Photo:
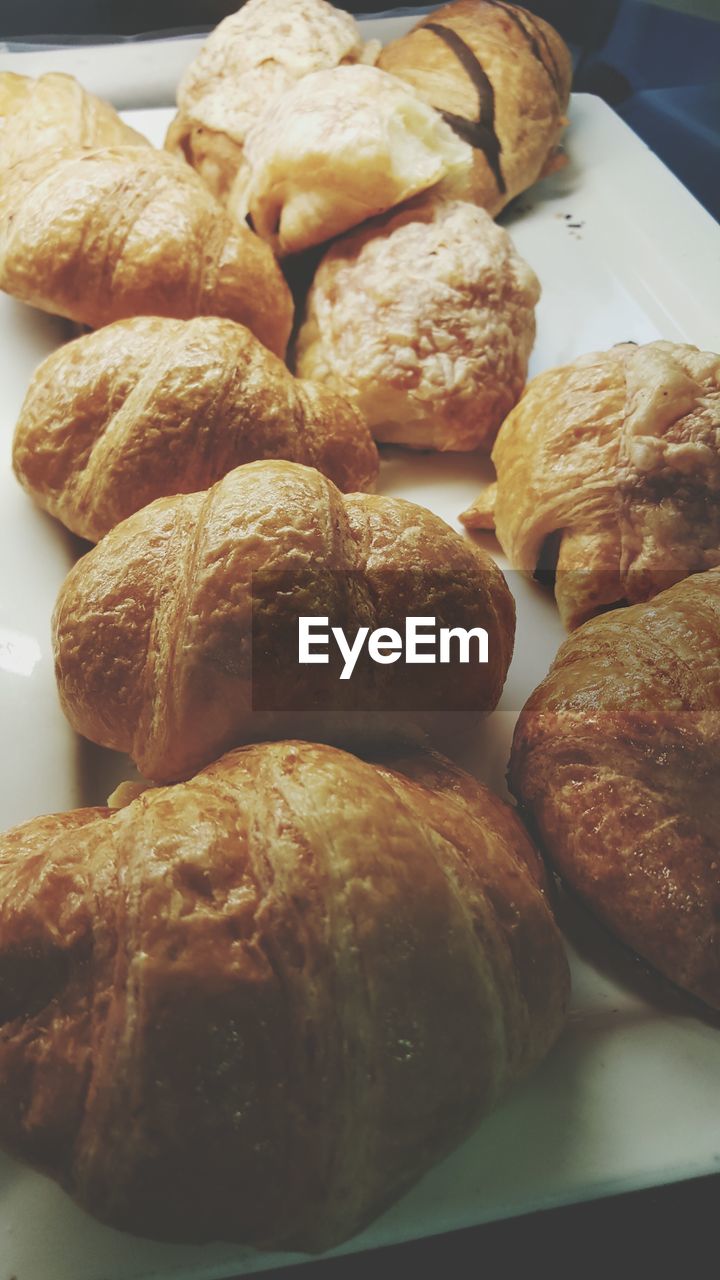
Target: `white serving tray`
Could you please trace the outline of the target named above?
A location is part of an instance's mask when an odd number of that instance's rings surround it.
[[[652,979],[582,913],[563,902],[562,919],[570,947],[574,986],[569,1024],[559,1044],[538,1073],[510,1097],[467,1142],[373,1225],[335,1253],[366,1249],[536,1210],[720,1170],[720,1030]],[[720,292],[720,237],[716,224],[609,108],[589,96],[573,98],[568,144],[572,162],[564,171],[532,190],[504,220],[544,285],[531,372],[621,340],[648,341],[661,335],[720,350],[717,303]],[[9,462],[12,429],[31,373],[39,360],[68,335],[68,326],[0,295],[0,721],[3,759],[0,774],[0,828],[48,811],[102,801],[126,768],[119,758],[76,740],[62,720],[54,691],[48,621],[57,589],[79,545],[34,507],[12,479]],[[299,1255],[262,1254],[223,1244],[202,1248],[160,1245],[121,1235],[91,1220],[48,1180],[0,1156],[0,1280],[214,1280],[302,1260]],[[484,727],[473,761],[481,778],[502,790],[514,718],[525,697],[545,673],[563,635],[553,604],[539,587],[510,575],[518,605],[518,647],[500,708]],[[395,449],[384,456],[380,487],[425,504],[453,524],[491,474],[488,463],[469,456],[414,456]],[[131,122],[159,144],[171,112],[156,110],[128,112]]]

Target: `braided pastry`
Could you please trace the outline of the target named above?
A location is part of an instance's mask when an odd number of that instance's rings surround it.
[[[238,225],[226,214],[191,168],[166,153],[149,147],[123,146],[84,152],[72,151],[41,153],[14,165],[0,182],[0,288],[34,306],[96,328],[120,318],[147,314],[185,318],[206,314],[220,315],[244,323],[276,354],[284,354],[293,318],[290,292],[268,247],[246,227]]]
[[[339,742],[400,738],[451,741],[497,704],[510,661],[514,635],[514,603],[495,562],[425,509],[399,499],[358,494],[344,496],[317,471],[287,462],[256,462],[232,471],[207,492],[158,500],[115,527],[67,576],[53,616],[56,669],[62,704],[74,728],[98,744],[130,753],[143,775],[163,782],[185,777],[239,742],[295,735]],[[416,666],[367,665],[342,682],[336,667],[297,664],[298,615],[329,618],[353,640],[359,626],[404,628],[407,615],[435,617],[438,626],[484,627],[488,634],[488,662],[471,661],[458,673],[457,662],[424,667],[420,685]]]
[[[161,496],[203,490],[239,464],[262,458],[282,458],[316,466],[344,490],[372,488],[377,472],[377,452],[361,414],[342,398],[314,384],[296,379],[244,326],[210,316],[187,321],[136,316],[81,337],[52,353],[36,372],[22,408],[15,435],[13,457],[15,473],[37,502],[74,532],[95,542],[123,518]]]
[[[646,600],[685,575],[720,564],[720,356],[686,345],[658,341],[644,346],[625,344],[580,358],[567,366],[542,373],[533,380],[499,432],[492,454],[498,484],[485,491],[461,518],[469,528],[493,528],[510,560],[521,570],[552,574],[557,604],[566,627],[572,628],[606,607]]]
[[[651,601],[588,621],[563,644],[551,672],[528,701],[516,726],[509,781],[551,860],[570,887],[620,938],[671,980],[720,1010],[720,568],[687,578]]]
[[[400,760],[389,770],[328,747],[286,742],[233,752],[184,785],[148,792],[119,812],[91,808],[34,820],[0,838],[0,1140],[10,1151],[50,1173],[88,1210],[117,1227],[155,1237],[198,1241],[219,1238],[275,1248],[324,1249],[358,1230],[466,1135],[506,1089],[544,1057],[561,1028],[569,983],[562,941],[547,903],[540,861],[509,806],[442,758]]]

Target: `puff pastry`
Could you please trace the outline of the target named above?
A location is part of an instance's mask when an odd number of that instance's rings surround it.
[[[379,67],[409,82],[473,148],[474,160],[468,193],[495,216],[513,197],[565,162],[558,145],[564,124],[573,72],[569,49],[551,25],[522,7],[493,0],[458,0],[423,17],[412,32],[384,47],[378,60]]]
[[[578,359],[568,366],[548,371],[534,379],[500,431],[492,455],[497,471],[497,486],[485,492],[461,518],[470,528],[495,527],[499,540],[514,565],[529,572],[552,573],[557,603],[566,626],[572,628],[604,608],[646,600],[685,575],[720,564],[720,356],[687,345],[656,342],[643,346],[625,344]]]
[[[205,316],[186,321],[146,316],[121,321],[62,346],[45,360],[32,379],[14,434],[13,463],[17,477],[38,503],[79,536],[95,542],[118,522],[159,497],[205,489],[239,464],[263,458],[281,458],[318,467],[343,490],[372,488],[378,469],[377,451],[361,413],[341,397],[314,384],[298,379],[244,327],[228,320]]]
[[[570,887],[621,939],[675,983],[720,1010],[720,569],[690,576],[649,602],[590,620],[565,642],[548,677],[533,694],[518,720],[510,767],[510,782],[552,862]]]
[[[178,111],[168,131],[165,147],[184,156],[221,200],[226,199],[243,158],[244,141],[252,122],[264,109],[297,80],[314,71],[356,61],[373,60],[379,48],[376,41],[364,46],[355,18],[323,0],[250,0],[236,13],[226,17],[212,33],[183,76],[177,93]]]
[[[439,450],[489,449],[502,420],[521,395],[535,333],[534,307],[541,291],[533,271],[516,252],[508,234],[481,209],[461,201],[429,201],[335,242],[322,260],[307,298],[306,315],[297,339],[296,368],[302,376],[314,378],[350,397],[361,408],[377,440]]]
[[[0,288],[29,304],[95,328],[124,317],[147,314],[186,318],[208,313],[244,322],[275,354],[284,354],[292,322],[292,299],[270,249],[246,227],[237,225],[207,190],[200,178],[186,165],[166,153],[147,147],[119,146],[87,151],[49,151],[19,162],[4,174],[0,189]]]
[[[0,1141],[12,1152],[52,1175],[87,1209],[117,1227],[153,1237],[198,1241],[222,1238],[265,1247],[320,1250],[354,1233],[463,1138],[508,1087],[546,1055],[562,1025],[569,985],[563,945],[547,902],[539,858],[510,807],[439,757],[375,767],[329,747],[284,741],[233,752],[184,785],[147,792],[121,811],[88,809],[37,819],[0,837]]]
[[[163,782],[185,777],[235,744],[289,735],[347,743],[393,739],[451,741],[497,704],[511,659],[514,635],[514,602],[497,565],[433,514],[401,499],[340,492],[316,470],[280,461],[251,463],[229,473],[207,492],[158,500],[121,523],[74,566],[63,585],[54,614],[54,647],[60,700],[75,730],[101,745],[128,752],[144,776]],[[373,665],[342,683],[332,666],[297,665],[298,614],[330,618],[353,639],[360,625],[401,627],[408,615],[436,617],[437,625],[483,627],[488,631],[488,664],[472,661],[458,672],[458,664],[425,666],[419,692],[416,666]]]
[[[39,152],[121,145],[150,146],[146,139],[122,120],[112,106],[84,90],[75,78],[61,73],[48,73],[35,79],[11,72],[0,72],[0,171]]]
[[[472,164],[472,150],[411,88],[399,80],[371,66],[355,65],[309,74],[267,107],[250,129],[245,140],[244,161],[230,193],[228,208],[240,219],[249,213],[254,229],[283,256],[321,243],[441,182],[459,182]]]

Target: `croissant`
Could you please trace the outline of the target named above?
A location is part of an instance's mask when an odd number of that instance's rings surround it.
[[[226,199],[243,158],[243,146],[247,132],[257,115],[297,80],[313,71],[376,57],[376,41],[364,46],[359,28],[353,16],[321,0],[249,0],[240,10],[224,19],[211,34],[182,77],[177,93],[178,111],[169,128],[165,146],[183,157],[199,172],[216,197]]]
[[[439,110],[458,136],[473,147],[474,160],[468,193],[494,216],[515,196],[565,162],[558,147],[568,105],[572,75],[571,55],[563,40],[550,24],[519,6],[492,0],[458,0],[423,17],[410,33],[387,45],[380,54],[377,66],[411,84],[426,101]]]
[[[312,247],[442,182],[460,183],[472,164],[472,150],[407,84],[369,65],[356,65],[315,72],[305,77],[272,102],[253,124],[245,139],[244,161],[228,198],[228,208],[240,220],[249,214],[254,229],[282,256]]]
[[[96,328],[122,317],[149,314],[186,318],[208,313],[244,322],[275,354],[283,355],[293,319],[290,292],[269,249],[246,227],[234,224],[191,169],[168,154],[148,147],[122,146],[83,152],[72,151],[41,153],[14,165],[0,182],[0,288],[34,306]]]
[[[296,367],[301,376],[313,378],[349,397],[362,410],[377,440],[415,447],[445,450],[489,449],[502,421],[522,393],[535,332],[534,307],[541,291],[536,276],[516,251],[506,231],[495,224],[486,212],[463,201],[435,200],[403,211],[337,241],[322,258],[306,301],[306,314],[297,337]]]
[[[643,346],[624,344],[536,376],[501,428],[492,455],[497,472],[497,486],[485,492],[461,518],[469,528],[495,527],[504,551],[519,569],[553,575],[555,595],[564,624],[571,629],[606,607],[646,600],[685,575],[720,564],[720,356],[683,344],[656,342]]]
[[[564,643],[549,675],[530,698],[517,723],[510,766],[510,783],[552,862],[569,886],[622,940],[669,979],[720,1010],[720,622],[720,568],[686,578],[651,601],[588,621]]]
[[[0,1140],[11,1152],[50,1173],[88,1210],[116,1227],[155,1237],[198,1241],[219,1238],[268,1247],[319,1250],[352,1235],[464,1137],[511,1083],[543,1059],[561,1029],[568,990],[567,961],[547,900],[540,861],[510,807],[440,757],[376,767],[330,747],[283,742],[232,752],[186,784],[145,793],[122,810],[86,809],[31,821],[0,838]]]
[[[296,379],[247,329],[228,320],[205,316],[187,321],[143,316],[124,320],[72,341],[51,354],[37,370],[23,404],[14,437],[13,460],[16,476],[37,502],[79,536],[95,542],[123,519],[159,497],[204,489],[241,463],[263,458],[282,458],[316,466],[343,490],[372,488],[378,469],[377,451],[361,414],[342,398],[314,384]]]
[[[341,742],[390,739],[450,741],[498,702],[510,661],[514,636],[514,602],[496,564],[424,508],[395,498],[353,494],[345,497],[319,472],[290,462],[254,462],[231,472],[206,492],[158,500],[118,525],[72,569],[61,590],[54,616],[54,648],[60,700],[74,729],[99,744],[129,753],[144,776],[161,782],[181,779],[240,742],[297,735]],[[365,662],[343,679],[336,662],[311,666],[299,663],[299,617],[327,618],[353,641],[360,626],[404,629],[406,616],[435,618],[437,626],[483,628],[487,633],[487,662],[455,660],[424,667],[420,682],[416,665]]]
[[[23,159],[40,152],[122,145],[150,146],[146,139],[123,121],[111,105],[89,93],[71,76],[58,73],[48,73],[35,79],[10,72],[0,72],[0,171]]]

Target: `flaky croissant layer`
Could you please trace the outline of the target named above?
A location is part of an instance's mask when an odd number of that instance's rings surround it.
[[[357,493],[345,496],[316,470],[277,460],[238,467],[206,492],[158,500],[115,527],[67,576],[56,605],[53,627],[57,679],[62,704],[74,728],[101,745],[129,752],[145,777],[168,782],[187,776],[235,744],[296,734],[343,744],[371,740],[450,740],[498,703],[511,657],[514,637],[514,602],[498,566],[429,511],[403,500]],[[330,619],[353,639],[360,627],[404,627],[407,616],[434,617],[438,626],[487,629],[488,662],[425,666],[419,682],[416,666],[369,665],[345,683],[331,665],[300,665],[298,647],[299,616]]]
[[[509,776],[510,785],[542,840],[545,851],[566,882],[615,933],[669,979],[720,1010],[720,568],[690,576],[650,602],[598,617],[578,629],[562,646],[551,671],[526,704],[516,726]]]
[[[0,838],[0,1140],[7,1149],[52,1174],[88,1210],[119,1228],[167,1239],[228,1239],[264,1247],[321,1250],[355,1232],[465,1136],[511,1082],[542,1059],[561,1028],[569,981],[563,945],[545,897],[542,864],[510,808],[440,757],[402,760],[391,768],[375,767],[329,747],[287,742],[235,751],[186,784],[145,793],[123,810],[89,809],[34,820]]]
[[[168,153],[141,146],[107,146],[85,151],[75,149],[43,151],[11,166],[0,185],[0,288],[33,306],[95,328],[136,314],[186,318],[210,313],[246,324],[275,354],[284,354],[292,322],[292,300],[284,278],[268,247],[246,227],[230,218],[191,169]]]
[[[183,155],[220,199],[226,199],[242,161],[245,138],[257,116],[299,79],[322,68],[372,59],[376,56],[378,42],[364,47],[360,29],[352,15],[322,0],[247,0],[237,12],[226,17],[211,33],[196,58],[185,71],[177,90],[178,111],[170,126],[165,145],[170,150]]]
[[[151,146],[144,137],[126,124],[111,105],[87,92],[73,76],[52,72],[33,78],[11,72],[0,72],[0,171],[39,152],[52,152],[69,148],[78,150],[108,146]]]
[[[367,489],[373,486],[378,467],[377,452],[361,413],[341,397],[317,385],[298,379],[243,326],[213,316],[184,321],[155,317],[135,317],[78,338],[51,354],[36,371],[14,432],[13,463],[17,477],[38,503],[80,536],[95,542],[117,523],[159,497],[202,490],[240,464],[262,458],[280,458],[316,466],[344,490]]]
[[[500,543],[514,565],[528,571],[552,569],[556,601],[565,624],[571,629],[609,606],[645,601],[686,575],[720,564],[720,355],[685,344],[659,341],[643,345],[624,343],[537,375],[502,425],[492,453],[498,483],[483,492],[461,519],[471,528],[495,527]]]

